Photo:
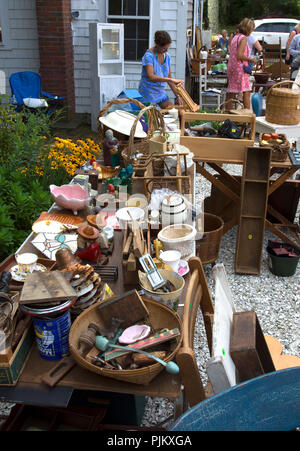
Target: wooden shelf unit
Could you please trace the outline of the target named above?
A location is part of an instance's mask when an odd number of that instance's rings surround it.
[[[264,235],[265,221],[267,209],[270,168],[271,154],[271,148],[247,147],[245,154],[245,160],[241,184],[241,203],[239,224],[237,238],[235,265],[235,273],[250,274],[260,274],[262,250]]]

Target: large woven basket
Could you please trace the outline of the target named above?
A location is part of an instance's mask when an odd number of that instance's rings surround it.
[[[149,141],[153,136],[155,130],[159,130],[160,136],[166,137],[166,133],[164,120],[162,115],[159,111],[154,105],[150,105],[141,109],[134,122],[132,126],[130,135],[128,145],[124,147],[121,153],[123,160],[125,165],[134,164],[135,159],[134,158],[135,154],[139,153],[145,155],[145,156],[149,155]],[[140,119],[146,112],[148,115],[149,125],[147,134],[146,138],[138,140],[134,139],[137,124]]]
[[[288,88],[279,87],[279,85],[295,83],[294,81],[289,80],[285,80],[275,84],[268,90],[266,98],[266,111],[265,118],[267,122],[283,125],[297,125],[300,121],[300,92],[292,89]]]
[[[70,351],[73,357],[80,366],[99,375],[123,381],[141,385],[148,385],[160,372],[165,370],[161,364],[157,363],[137,369],[125,370],[112,370],[95,366],[82,357],[78,350],[79,337],[83,332],[87,330],[90,323],[94,323],[103,328],[105,327],[98,309],[100,302],[87,309],[78,317],[74,321],[70,330],[69,337]],[[182,324],[179,315],[172,309],[160,302],[154,300],[142,298],[149,312],[149,322],[155,330],[166,328],[172,329],[177,327],[182,333]],[[175,339],[176,341],[172,347],[171,351],[164,360],[167,362],[173,360],[181,345],[182,335]]]
[[[99,113],[97,122],[98,126],[98,134],[100,139],[100,143],[103,146],[105,138],[105,131],[109,128],[102,124],[99,119],[107,113],[112,106],[117,105],[122,105],[128,103],[133,103],[141,109],[145,108],[144,104],[135,99],[127,98],[122,99],[115,99],[107,103],[105,107]],[[115,132],[114,135],[119,140],[121,152],[124,147],[128,146],[128,139],[124,139],[124,135],[120,133]],[[153,132],[153,121],[151,115],[147,112],[148,123],[150,129],[149,133]]]

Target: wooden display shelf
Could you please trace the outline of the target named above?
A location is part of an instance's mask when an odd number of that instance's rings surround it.
[[[248,147],[254,145],[255,131],[255,124],[256,118],[255,114],[249,115],[218,114],[216,113],[193,113],[185,112],[182,116],[181,127],[180,144],[186,146],[194,155],[196,159],[200,158],[204,161],[220,162],[223,158],[232,162],[237,163],[244,160],[245,150]],[[226,121],[224,120],[229,119],[236,123],[247,124],[251,130],[248,138],[233,139],[218,137],[196,137],[184,136],[185,123],[199,121],[211,122],[212,121]]]
[[[245,154],[245,162],[243,167],[243,171],[241,187],[241,201],[239,225],[237,237],[236,255],[235,262],[235,272],[245,274],[260,274],[261,261],[268,197],[268,191],[270,168],[271,148],[247,147]]]

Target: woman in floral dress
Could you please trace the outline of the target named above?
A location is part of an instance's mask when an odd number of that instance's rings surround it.
[[[252,19],[244,18],[238,27],[239,33],[234,36],[231,42],[230,49],[230,54],[227,69],[228,84],[227,91],[227,98],[229,101],[227,105],[228,110],[232,109],[232,102],[230,102],[235,96],[237,94],[242,93],[243,98],[244,109],[250,109],[250,98],[251,86],[248,72],[244,72],[243,65],[248,65],[249,62],[254,63],[256,58],[249,57],[250,53],[247,38],[250,35],[254,28],[254,23]]]

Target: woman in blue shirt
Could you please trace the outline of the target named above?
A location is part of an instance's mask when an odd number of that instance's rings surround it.
[[[154,38],[155,46],[147,50],[142,59],[142,74],[139,86],[139,91],[143,98],[140,100],[143,102],[149,102],[157,104],[162,108],[168,108],[173,106],[172,102],[169,98],[165,90],[166,84],[167,83],[176,96],[179,104],[181,104],[181,101],[176,92],[175,85],[179,83],[183,83],[183,80],[172,78],[171,75],[170,65],[171,65],[170,57],[167,52],[172,42],[169,34],[165,31],[156,31]]]

